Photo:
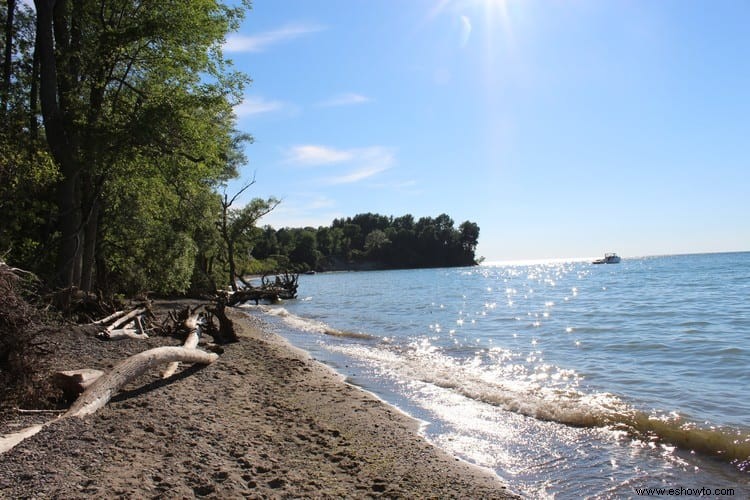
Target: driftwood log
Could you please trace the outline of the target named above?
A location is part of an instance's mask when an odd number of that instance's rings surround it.
[[[187,319],[184,324],[188,331],[183,347],[186,349],[196,349],[198,345],[202,331],[199,314],[195,313]],[[179,361],[175,361],[170,363],[162,374],[162,378],[167,378],[173,375],[176,371],[179,365]]]
[[[115,312],[108,316],[99,320],[93,321],[92,324],[97,325],[107,324],[107,323],[116,319],[126,314],[126,312],[122,310]]]
[[[58,418],[83,417],[91,414],[107,404],[111,397],[130,381],[141,375],[151,368],[160,364],[179,361],[192,363],[209,364],[213,362],[218,358],[218,354],[182,347],[168,346],[151,349],[132,356],[120,362],[108,373],[100,377],[83,392],[67,412]],[[0,436],[0,453],[6,452],[27,438],[39,432],[46,426],[59,419],[55,419],[45,423],[32,426],[15,433]]]
[[[78,370],[64,371],[56,372],[52,377],[52,383],[63,390],[64,396],[66,400],[72,400],[82,393],[99,378],[105,373],[101,370],[89,369],[82,369]]]
[[[130,357],[119,363],[108,373],[101,377],[84,392],[64,415],[64,417],[82,417],[93,413],[106,404],[114,394],[130,381],[136,378],[155,366],[166,363],[183,361],[189,363],[210,364],[218,358],[217,354],[189,348],[174,346],[166,346],[148,350]]]
[[[104,340],[142,339],[148,338],[148,335],[144,333],[140,333],[135,328],[127,328],[100,331],[97,335],[97,338]]]
[[[149,312],[148,307],[138,307],[128,312],[122,311],[118,311],[106,317],[90,323],[97,326],[106,325],[111,322],[105,329],[97,333],[97,338],[104,340],[143,339],[149,338],[143,327],[141,318]],[[136,327],[128,325],[132,322]]]

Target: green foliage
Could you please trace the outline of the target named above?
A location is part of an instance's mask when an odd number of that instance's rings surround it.
[[[220,51],[227,34],[238,27],[250,1],[224,3],[214,0],[192,0],[153,4],[132,0],[40,2],[36,10],[16,1],[12,32],[0,36],[0,51],[11,55],[11,65],[2,64],[0,92],[0,208],[0,252],[10,251],[7,258],[51,281],[117,293],[149,290],[168,294],[212,288],[226,275],[227,257],[221,233],[215,223],[222,215],[221,197],[215,191],[237,173],[246,160],[241,149],[253,138],[236,130],[233,110],[250,78],[234,70]],[[251,231],[251,207],[231,213],[239,245],[246,245]],[[5,2],[0,8],[3,23],[9,11]]]
[[[292,268],[303,271],[309,269],[353,269],[443,267],[476,265],[475,252],[479,234],[479,227],[475,222],[465,221],[456,229],[453,221],[446,213],[434,218],[424,217],[415,222],[413,215],[406,215],[396,218],[368,213],[344,219],[335,219],[330,227],[308,228],[283,228],[277,231],[267,226],[257,235],[253,252],[254,257],[264,259],[276,251],[288,257]]]

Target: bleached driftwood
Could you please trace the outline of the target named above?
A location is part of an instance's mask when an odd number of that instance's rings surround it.
[[[97,333],[97,338],[104,340],[143,339],[148,338],[140,319],[148,310],[142,307],[134,309],[129,312],[122,311],[118,311],[104,318],[93,322],[94,325],[105,325],[112,322],[106,329]],[[130,322],[135,322],[136,328],[127,326]]]
[[[128,323],[136,317],[145,313],[147,308],[138,308],[133,310],[124,316],[118,319],[109,326],[108,329],[110,331],[117,329],[122,326],[126,325]]]
[[[199,315],[195,313],[187,319],[184,323],[189,330],[189,332],[182,346],[187,349],[195,349],[198,345],[202,331],[202,326],[199,320]],[[162,374],[162,378],[167,378],[173,375],[176,371],[179,365],[178,361],[169,364]]]
[[[86,389],[66,413],[54,420],[41,424],[29,427],[17,432],[0,436],[0,453],[6,452],[27,438],[36,434],[46,426],[62,418],[77,417],[81,418],[95,412],[106,404],[114,394],[129,382],[141,375],[151,368],[159,364],[179,361],[191,363],[210,364],[218,358],[217,354],[191,348],[168,346],[151,349],[132,356],[120,362],[108,373],[100,377]]]
[[[134,329],[125,327],[125,328],[112,330],[106,330],[98,333],[97,338],[104,340],[112,340],[135,339],[145,339],[149,338],[147,334],[143,333],[140,333]]]
[[[52,377],[52,383],[56,386],[62,389],[66,397],[70,399],[77,396],[83,392],[99,378],[105,373],[101,370],[89,369],[73,370],[56,372]]]
[[[151,368],[160,364],[180,361],[189,363],[210,364],[218,358],[217,354],[206,352],[198,349],[173,346],[166,346],[148,350],[132,356],[117,364],[114,368],[91,385],[76,401],[63,417],[82,417],[93,413],[106,404],[112,396],[126,384],[144,373]]]
[[[96,321],[92,322],[92,324],[97,325],[107,324],[109,322],[116,319],[125,314],[125,311],[120,310],[122,311],[117,311],[110,315],[106,317]]]
[[[32,426],[25,428],[20,431],[0,436],[0,454],[8,451],[27,438],[36,434],[46,426],[58,419],[56,419],[42,424]]]
[[[138,331],[138,332],[142,337],[143,338],[148,338],[148,335],[147,335],[142,322],[142,316],[137,316],[135,319],[135,323],[137,327]]]

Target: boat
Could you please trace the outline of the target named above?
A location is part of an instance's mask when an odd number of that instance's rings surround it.
[[[620,263],[621,259],[616,253],[606,253],[604,258],[594,260],[591,264],[615,264]]]

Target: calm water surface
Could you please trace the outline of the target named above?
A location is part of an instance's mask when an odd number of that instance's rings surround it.
[[[300,277],[300,299],[277,306],[259,306],[282,335],[347,376],[350,381],[373,392],[425,422],[424,435],[435,444],[467,460],[492,469],[516,491],[533,498],[630,497],[640,487],[734,488],[735,498],[750,496],[750,359],[750,252],[624,259],[620,265],[592,265],[587,261],[483,266],[471,268],[321,274]]]

